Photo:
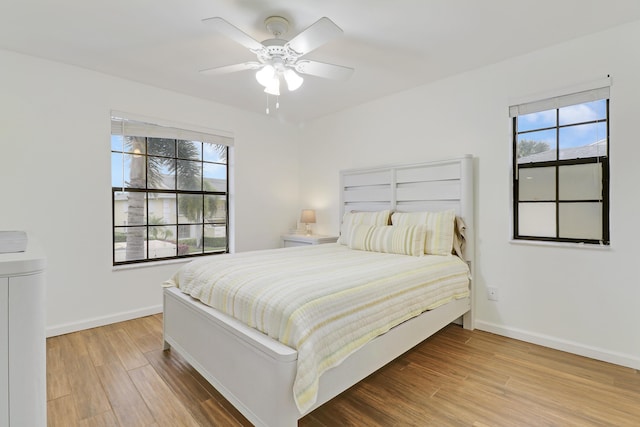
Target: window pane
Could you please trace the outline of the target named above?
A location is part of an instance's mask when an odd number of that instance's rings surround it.
[[[185,190],[196,191],[201,190],[202,180],[202,163],[198,161],[177,160],[177,184],[179,190]]]
[[[144,189],[145,187],[145,156],[136,154],[124,154],[124,174],[126,187]]]
[[[189,225],[180,225],[178,228],[178,255],[201,253],[203,252],[202,229],[202,224],[191,224]]]
[[[517,149],[518,163],[525,163],[532,162],[556,160],[556,130],[547,130],[518,135]]]
[[[542,167],[538,168],[519,168],[518,185],[520,201],[553,201],[556,197],[556,191],[555,187],[556,181],[555,167]]]
[[[114,230],[115,239],[114,240],[114,256],[116,262],[142,260],[146,258],[146,227],[116,227]]]
[[[518,203],[518,236],[556,237],[556,220],[555,203]]]
[[[203,196],[199,194],[191,195],[193,194],[178,194],[178,222],[181,224],[202,222],[202,218]]]
[[[592,164],[568,165],[559,167],[559,196],[560,200],[600,200],[602,196],[602,164],[598,163],[590,163]]]
[[[114,195],[114,225],[118,226],[133,225],[146,225],[146,197],[145,193],[139,192],[116,192]]]
[[[175,238],[177,230],[177,226],[149,226],[149,239],[148,244],[149,254],[149,258],[153,258],[172,257],[177,255],[177,246]]]
[[[227,167],[224,165],[205,163],[203,166],[204,188],[205,191],[215,191],[226,192],[227,182],[226,184],[227,172]]]
[[[148,138],[148,154],[151,155],[167,157],[175,157],[175,148],[176,142],[174,139],[156,138]]]
[[[225,251],[227,245],[226,226],[218,226],[210,224],[206,224],[204,231],[205,234],[204,239],[204,252],[218,252]]]
[[[607,143],[606,136],[606,123],[590,123],[592,124],[576,125],[560,129],[560,159],[589,158],[587,157],[605,156],[607,151],[606,145]]]
[[[537,129],[542,129],[556,126],[556,109],[522,115],[517,117],[517,132],[520,132]]]
[[[560,237],[566,238],[602,240],[602,203],[597,202],[595,203],[560,203],[559,210],[559,231]]]
[[[113,240],[114,248],[114,257],[116,262],[126,261],[126,240],[127,236],[126,232],[127,228],[123,228],[116,227],[114,230],[114,242]]]
[[[158,157],[148,157],[147,180],[148,184],[148,188],[157,189],[175,189],[175,159],[165,159]]]
[[[149,225],[176,224],[175,198],[175,194],[161,193],[149,193],[148,198]]]
[[[146,154],[146,138],[142,137],[130,136],[124,136],[124,149],[123,151],[131,153],[140,154]]]
[[[227,163],[227,146],[214,144],[210,143],[203,143],[203,161],[222,163]]]
[[[606,118],[606,100],[599,100],[592,102],[568,106],[559,109],[559,124],[562,125],[592,121],[604,119]]]
[[[202,160],[202,143],[197,141],[192,141],[178,140],[177,144],[177,156],[179,159],[183,159]]]
[[[225,223],[226,221],[227,201],[226,196],[220,195],[205,195],[205,222],[212,223],[212,222],[219,223]]]
[[[123,187],[125,182],[124,169],[124,155],[120,153],[111,153],[111,177],[112,187]]]

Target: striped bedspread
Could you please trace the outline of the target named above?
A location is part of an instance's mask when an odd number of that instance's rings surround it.
[[[338,244],[317,245],[231,254],[196,260],[181,268],[167,284],[176,287],[206,304],[237,319],[298,351],[297,370],[293,392],[298,408],[302,414],[316,402],[320,374],[339,364],[350,354],[374,338],[402,322],[454,299],[469,296],[468,281],[469,271],[466,264],[456,256],[429,256],[417,257],[353,250]]]

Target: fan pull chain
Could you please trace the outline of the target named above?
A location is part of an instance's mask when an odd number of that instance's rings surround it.
[[[265,110],[267,115],[271,114],[270,113],[269,98],[269,94],[267,94],[266,110],[265,108]],[[280,105],[279,104],[279,96],[276,96],[276,101],[275,106],[276,110],[279,109]]]

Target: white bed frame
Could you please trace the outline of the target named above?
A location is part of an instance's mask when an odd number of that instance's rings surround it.
[[[473,330],[473,286],[471,296],[450,303],[405,322],[373,340],[347,358],[342,364],[321,375],[318,399],[315,405],[304,414],[300,414],[294,402],[292,389],[296,371],[297,352],[236,320],[205,305],[174,288],[164,290],[164,334],[165,350],[171,347],[179,353],[249,420],[257,426],[294,427],[299,419],[407,351],[451,322],[461,319],[465,328]],[[404,212],[426,210],[435,211],[454,209],[467,225],[465,259],[470,265],[473,278],[474,248],[473,157],[469,156],[442,161],[417,164],[341,171],[341,214],[349,210],[370,211],[388,209]]]

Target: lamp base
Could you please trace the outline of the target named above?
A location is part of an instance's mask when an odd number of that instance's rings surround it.
[[[311,227],[309,223],[306,223],[305,226],[305,233],[307,236],[311,236],[312,234],[312,232]]]

